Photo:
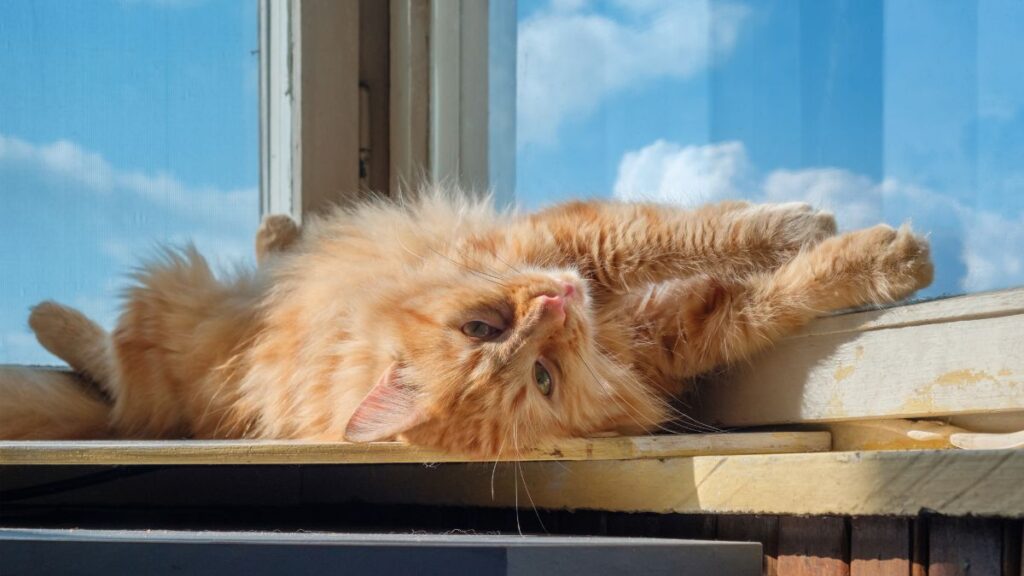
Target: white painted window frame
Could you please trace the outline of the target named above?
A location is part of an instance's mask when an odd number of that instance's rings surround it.
[[[430,109],[430,169],[435,181],[458,183],[463,189],[477,193],[492,192],[500,205],[514,200],[515,174],[515,132],[516,2],[507,0],[431,0]]]
[[[493,193],[500,205],[514,201],[515,173],[515,66],[516,0],[389,0],[390,70],[389,137],[390,193],[427,182],[454,185],[471,194]],[[360,62],[350,52],[358,50],[360,0],[259,0],[261,213],[287,213],[300,220],[304,214],[360,194],[360,181],[348,171],[328,170],[327,165],[357,166],[359,150],[365,150],[368,136],[367,97],[359,94]],[[311,24],[331,20],[345,29],[329,35]],[[347,11],[349,18],[337,18],[338,13]],[[312,143],[308,132],[319,131]]]
[[[291,0],[259,0],[259,57],[260,195],[261,214],[288,214],[299,218],[293,199],[292,166],[292,132],[293,112],[292,67]]]
[[[262,214],[286,213],[301,222],[304,215],[321,210],[358,192],[360,152],[359,71],[359,0],[259,0],[260,77],[260,148],[261,152],[260,187]]]

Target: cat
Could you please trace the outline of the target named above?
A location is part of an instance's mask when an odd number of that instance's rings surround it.
[[[34,308],[29,321],[42,343],[110,397],[106,428],[116,438],[262,438],[365,442],[394,439],[468,455],[495,457],[557,438],[654,432],[674,416],[671,402],[696,375],[749,357],[826,311],[897,301],[930,284],[933,274],[928,242],[905,226],[897,230],[885,224],[837,235],[834,217],[804,204],[756,205],[731,200],[694,209],[609,201],[574,201],[529,214],[496,211],[490,202],[435,188],[405,202],[373,201],[313,219],[301,228],[280,215],[265,221],[257,238],[258,268],[219,280],[195,249],[167,250],[137,272],[115,330],[109,335],[79,312],[49,301]],[[33,432],[0,426],[0,437],[33,437]]]

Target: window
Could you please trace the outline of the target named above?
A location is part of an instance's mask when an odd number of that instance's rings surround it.
[[[519,0],[518,7],[518,139],[517,200],[531,208],[569,197],[590,196],[656,200],[689,204],[737,196],[757,201],[807,201],[832,209],[844,228],[909,221],[932,237],[937,280],[922,296],[1000,289],[1024,283],[1024,79],[1018,64],[1024,56],[1024,4],[1015,0],[945,3],[925,0],[850,2],[756,2],[740,0],[630,1]]]
[[[472,187],[492,186],[500,198],[532,209],[573,196],[650,199],[690,205],[731,196],[763,201],[805,200],[835,210],[843,227],[910,220],[933,239],[938,276],[924,296],[997,289],[1024,284],[1024,195],[1014,193],[1024,182],[1024,82],[1015,65],[1024,53],[1024,6],[1014,0],[975,3],[895,2],[814,2],[555,0],[480,3],[459,0],[334,3],[224,2],[193,0],[124,0],[85,5],[21,0],[0,7],[5,89],[0,96],[0,185],[4,199],[0,293],[0,362],[50,363],[25,324],[26,308],[47,297],[62,300],[111,326],[126,270],[153,252],[156,243],[193,241],[216,262],[246,260],[259,214],[257,183],[264,180],[264,211],[308,211],[368,182],[378,190],[432,171],[437,179],[458,176]],[[330,78],[358,68],[366,102],[348,82],[342,99],[337,87],[274,80],[274,73],[295,73],[292,67],[312,71],[304,78]],[[356,163],[322,161],[340,148],[369,151],[373,178],[360,180]],[[264,174],[259,174],[259,70],[268,80],[263,89]],[[257,11],[274,22],[262,29],[269,50],[260,64]],[[319,50],[288,51],[293,31]],[[325,14],[301,18],[307,8]]]
[[[26,323],[29,306],[45,299],[55,299],[80,309],[109,328],[115,321],[118,291],[125,286],[130,268],[154,253],[157,243],[193,241],[216,265],[250,259],[259,211],[258,97],[257,8],[254,2],[171,0],[125,0],[82,3],[77,2],[21,0],[0,3],[0,70],[4,70],[4,87],[0,95],[0,195],[3,199],[0,239],[0,363],[56,363],[36,342]]]

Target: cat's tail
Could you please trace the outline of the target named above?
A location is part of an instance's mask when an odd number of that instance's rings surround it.
[[[79,376],[59,369],[13,366],[0,366],[0,440],[98,439],[111,437],[110,418],[110,405],[98,394],[92,392]]]
[[[69,364],[74,373],[58,369],[14,366],[0,366],[0,439],[93,439],[110,437],[110,403],[89,384],[97,384],[109,394],[112,381],[109,350],[110,337],[105,330],[78,311],[53,302],[44,302],[32,309],[29,323],[39,341],[46,349]]]

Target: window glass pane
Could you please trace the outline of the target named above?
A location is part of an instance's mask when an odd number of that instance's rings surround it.
[[[927,296],[1003,288],[1024,283],[1024,76],[1019,70],[1024,54],[1024,4],[1016,0],[987,0],[980,2],[802,0],[755,1],[731,0],[520,0],[518,7],[517,200],[532,208],[570,197],[610,197],[666,201],[690,205],[731,197],[773,202],[803,200],[833,210],[846,230],[885,221],[896,225],[907,220],[931,236],[937,269],[935,283],[921,294]]]
[[[56,363],[35,341],[26,324],[29,305],[51,298],[78,308],[109,328],[115,320],[118,291],[127,284],[130,268],[155,253],[157,243],[181,244],[191,239],[215,264],[251,258],[251,243],[258,221],[257,23],[255,2],[187,0],[20,0],[0,2],[0,69],[5,73],[0,97],[0,198],[0,363]]]

